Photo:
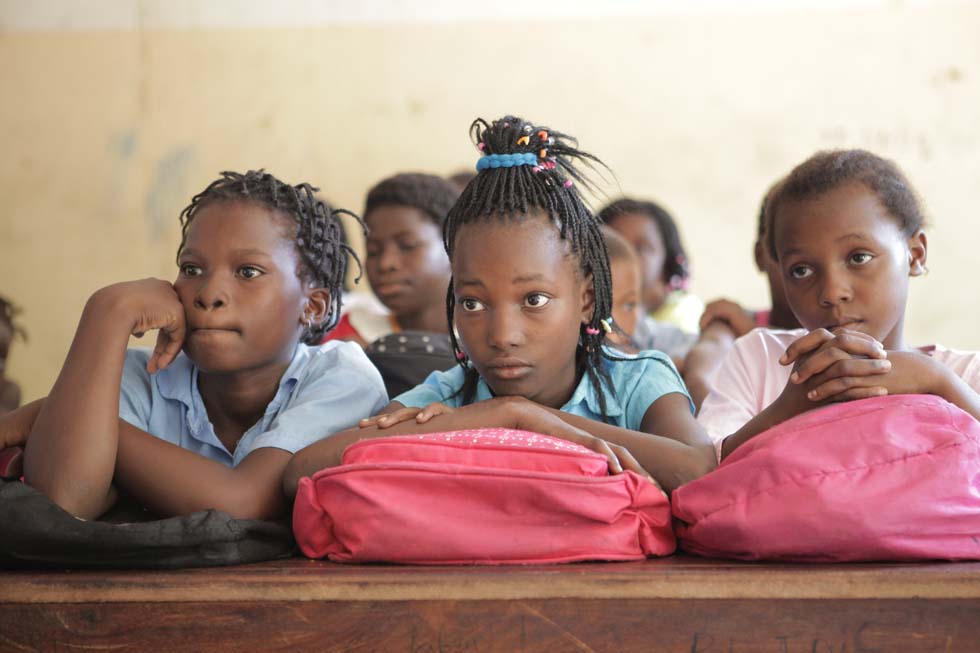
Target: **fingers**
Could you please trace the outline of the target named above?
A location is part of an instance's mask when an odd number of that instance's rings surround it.
[[[185,333],[184,321],[182,317],[174,323],[162,328],[158,333],[155,346],[147,365],[147,369],[151,374],[166,368],[179,354],[183,345]]]
[[[405,407],[395,411],[360,420],[359,425],[360,428],[368,428],[373,426],[382,429],[388,428],[409,420],[414,419],[421,410],[416,407]]]
[[[455,410],[439,402],[433,402],[421,410],[415,417],[417,423],[421,424],[425,423],[436,416],[449,413]]]
[[[884,350],[879,348],[873,339],[864,340],[847,337],[848,342],[841,342],[842,338],[838,337],[824,345],[821,349],[800,361],[790,377],[792,383],[802,383],[813,377],[823,374],[835,376],[879,374],[891,370],[891,364],[885,356]],[[872,365],[864,364],[870,361],[875,361]]]
[[[610,444],[610,448],[616,456],[620,463],[621,469],[625,470],[629,470],[657,484],[654,479],[638,462],[628,449],[620,445]]]
[[[779,359],[779,363],[783,365],[788,365],[794,362],[799,358],[804,355],[814,351],[826,342],[833,339],[834,335],[829,331],[825,329],[816,329],[801,337],[789,345],[784,353]]]
[[[888,395],[884,380],[880,375],[890,370],[891,364],[886,360],[854,359],[836,365],[851,372],[829,377],[815,377],[812,383],[813,387],[807,392],[807,399],[814,402],[831,401],[841,401],[878,396]]]
[[[623,472],[623,467],[619,459],[613,451],[609,443],[601,439],[593,437],[591,449],[605,456],[609,462],[609,469],[611,474],[619,474]]]

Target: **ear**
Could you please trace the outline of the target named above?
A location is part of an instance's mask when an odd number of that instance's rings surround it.
[[[755,261],[758,271],[762,272],[766,272],[766,260],[765,245],[761,238],[755,241],[754,250],[754,255]]]
[[[313,325],[319,325],[326,319],[330,304],[331,294],[328,288],[309,288],[305,294],[305,304],[301,318],[301,322]]]
[[[909,261],[909,275],[913,277],[924,275],[927,271],[926,263],[927,259],[927,237],[923,231],[919,228],[907,241]]]
[[[582,281],[581,294],[581,315],[580,320],[582,324],[588,324],[592,323],[595,304],[594,278],[592,273],[588,273]]]

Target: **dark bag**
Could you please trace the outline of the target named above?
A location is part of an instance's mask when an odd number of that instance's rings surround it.
[[[294,553],[295,543],[288,523],[235,519],[225,513],[211,509],[184,516],[160,519],[123,497],[112,510],[98,521],[81,520],[67,513],[41,493],[20,481],[0,481],[0,568],[55,566],[165,569],[218,566],[256,562],[290,556]]]
[[[422,383],[431,372],[448,370],[456,363],[449,336],[445,334],[415,331],[404,331],[384,336],[369,344],[366,350],[368,357],[381,373],[388,395],[392,399]]]

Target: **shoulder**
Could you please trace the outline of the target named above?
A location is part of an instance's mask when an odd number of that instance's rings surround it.
[[[690,399],[685,385],[679,373],[668,355],[658,350],[646,350],[633,354],[625,354],[607,349],[604,363],[617,396],[617,400],[623,408],[631,424],[630,428],[637,428],[650,405],[666,394],[679,393]]]
[[[307,382],[326,378],[347,383],[353,378],[363,379],[370,384],[384,388],[380,374],[359,345],[349,341],[332,340],[318,346],[299,345],[286,375],[295,377],[300,384]]]
[[[421,384],[392,399],[407,407],[423,407],[436,401],[459,407],[461,403],[461,398],[457,396],[465,380],[465,372],[461,366],[456,365],[448,370],[432,372]]]
[[[922,351],[947,368],[961,378],[977,392],[980,393],[980,352],[948,349],[939,344],[921,349]]]

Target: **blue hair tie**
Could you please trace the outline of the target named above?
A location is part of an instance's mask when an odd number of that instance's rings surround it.
[[[511,154],[491,154],[482,156],[477,162],[476,166],[477,172],[489,168],[513,167],[523,165],[535,165],[539,162],[537,155],[533,153],[515,153]]]

